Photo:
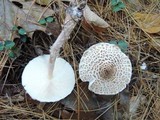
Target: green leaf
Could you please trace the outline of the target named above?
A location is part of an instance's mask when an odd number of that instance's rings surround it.
[[[14,42],[10,40],[6,40],[4,44],[5,49],[9,50],[10,49],[15,46],[15,43]]]
[[[119,46],[122,52],[126,52],[128,48],[128,46],[127,42],[126,42],[123,40],[119,40],[118,42],[118,46]]]
[[[15,58],[15,53],[12,51],[11,50],[8,54],[8,57],[13,58]]]
[[[40,23],[38,24],[45,25],[47,21],[46,22],[45,18],[41,19],[37,22]]]
[[[21,27],[18,31],[19,34],[22,35],[26,35],[26,31],[22,28]]]
[[[117,12],[125,8],[125,4],[120,0],[112,0],[111,2],[112,10],[115,12]]]
[[[27,40],[27,36],[25,35],[23,36],[21,36],[20,40],[25,43]]]
[[[111,44],[113,44],[117,45],[117,41],[116,40],[112,40],[108,42]]]
[[[12,29],[13,31],[17,31],[18,29],[18,28],[15,24]]]
[[[119,2],[118,5],[119,8],[124,9],[126,7],[124,3],[123,2]]]
[[[4,44],[2,43],[0,43],[0,51],[3,51],[4,49]]]
[[[121,0],[111,0],[111,5],[113,6],[117,5],[120,1]]]
[[[113,12],[117,12],[121,10],[121,8],[117,7],[117,5],[113,7],[112,8]]]
[[[54,22],[56,20],[51,16],[50,16],[46,18],[46,21],[49,23]]]
[[[15,54],[15,58],[16,57],[20,56],[21,47],[17,48],[19,47],[14,47],[10,50]]]

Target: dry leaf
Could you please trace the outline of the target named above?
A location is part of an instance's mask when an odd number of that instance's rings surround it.
[[[40,17],[45,17],[50,16],[55,13],[53,11],[53,10],[49,8],[46,9],[45,7],[41,7],[40,5],[33,4],[33,1],[27,1],[17,0],[13,0],[20,3],[24,6],[23,7],[21,10],[23,11],[23,14],[27,14],[26,15],[31,17],[35,19],[37,21],[38,21]]]
[[[93,99],[94,95],[93,93],[89,91],[86,83],[81,83],[80,86],[81,89],[79,89],[80,99],[80,110],[83,111],[89,111],[95,109],[99,109],[100,107],[98,103],[96,98]],[[72,92],[70,95],[61,101],[62,104],[66,106],[65,107],[69,108],[75,111],[76,111],[77,107],[78,109],[77,104],[78,104],[77,101],[77,94],[76,92]]]
[[[149,33],[156,33],[160,32],[160,14],[154,14],[140,13],[138,12],[134,14],[133,17],[138,23],[141,29]]]
[[[92,24],[96,26],[104,28],[109,27],[109,24],[105,21],[92,11],[90,9],[87,4],[86,7],[84,9],[84,13],[83,14],[86,21],[90,24]]]
[[[41,5],[47,5],[53,0],[36,0],[36,4],[37,3]]]
[[[121,92],[120,91],[119,98],[120,96],[120,101],[119,104],[120,102],[119,107],[118,109],[120,109],[116,112],[118,112],[118,119],[123,119],[128,120],[129,118],[129,88],[128,87],[125,89]]]
[[[14,24],[14,21],[15,11],[13,11],[13,7],[11,3],[7,0],[0,0],[0,42],[5,40],[7,39],[9,40],[11,36],[12,32],[11,34],[11,30]],[[5,64],[8,59],[8,58],[7,54],[5,54],[2,52],[0,52],[0,76],[1,76],[3,68],[4,68]]]
[[[139,0],[130,0],[127,2],[130,2],[126,5],[128,6],[129,4],[129,8],[131,8],[138,11],[143,9],[143,8]]]
[[[131,115],[131,116],[135,116],[138,108],[139,108],[140,104],[144,104],[146,101],[146,97],[142,95],[138,95],[136,96],[132,96],[130,100],[130,106],[129,111]]]
[[[1,0],[0,3],[0,36],[3,40],[6,39],[10,39],[11,31],[10,31],[12,28],[14,24],[14,21],[15,11],[13,11],[13,7],[11,3],[7,0]]]
[[[14,22],[16,26],[20,26],[26,30],[29,34],[27,35],[31,37],[33,33],[33,31],[38,30],[46,31],[44,30],[46,30],[46,26],[43,26],[38,23],[38,21],[40,18],[44,18],[50,16],[51,16],[55,13],[54,12],[53,10],[49,8],[41,7],[40,5],[34,4],[32,3],[35,1],[29,0],[30,1],[20,0],[14,0],[15,1],[22,4],[23,7],[21,9],[10,2],[9,3],[11,7],[10,8],[12,12],[13,23]],[[12,24],[11,29],[13,26]],[[11,0],[9,0],[11,1],[13,0]],[[17,20],[15,21],[13,20]]]
[[[22,7],[21,9],[12,4],[12,11],[14,12],[13,17],[14,15],[14,19],[17,18],[16,25],[23,27],[27,32],[33,31],[38,29],[44,31],[45,29],[45,27],[40,25],[37,23],[40,18],[43,17],[52,16],[54,14],[53,10],[49,9],[49,8],[47,9],[35,4],[33,4],[33,1],[27,1],[17,0],[13,0],[20,3],[23,5],[23,9]]]
[[[113,109],[112,105],[114,100],[113,101],[113,96],[99,95],[97,95],[92,92],[88,90],[88,84],[83,82],[79,84],[79,99],[80,105],[79,103],[80,111],[80,119],[86,120],[103,119],[112,120],[113,118]],[[72,119],[76,119],[77,117],[77,110],[78,106],[77,99],[77,95],[76,91],[75,91],[65,98],[66,99],[61,100],[61,104],[63,104],[66,109],[62,111],[62,118],[65,119],[71,118]],[[69,109],[69,111],[66,110]]]
[[[83,21],[82,19],[82,24],[83,28],[87,31],[91,32],[95,31],[93,32],[100,33],[105,32],[105,28],[99,27],[92,24],[90,24],[84,19]]]

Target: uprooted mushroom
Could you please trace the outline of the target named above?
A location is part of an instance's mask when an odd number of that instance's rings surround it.
[[[119,47],[113,44],[105,43],[99,43],[92,46],[87,50],[84,53],[80,61],[79,68],[79,73],[81,80],[85,82],[89,82],[89,87],[88,85],[89,90],[90,90],[97,94],[104,95],[113,95],[118,93],[125,89],[127,84],[130,82],[132,73],[132,68],[130,60],[120,49]]]
[[[50,55],[45,55],[39,56],[30,61],[26,66],[22,74],[22,84],[24,87],[26,91],[32,98],[37,100],[41,102],[53,102],[58,101],[64,98],[71,93],[74,87],[75,83],[75,77],[73,69],[69,63],[62,58],[59,57],[59,53],[60,49],[64,43],[65,41],[69,39],[70,35],[77,23],[80,19],[82,15],[82,9],[78,8],[81,7],[86,4],[83,2],[77,5],[74,4],[67,9],[66,13],[66,17],[65,19],[63,28],[60,34],[55,42],[51,47],[50,51]]]

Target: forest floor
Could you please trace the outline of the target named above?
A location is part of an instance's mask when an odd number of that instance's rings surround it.
[[[112,10],[116,7],[111,5],[110,0],[88,0],[88,4],[93,11],[106,21],[110,26],[106,28],[102,28],[86,24],[83,20],[77,25],[72,34],[70,39],[64,44],[62,50],[61,48],[60,56],[69,62],[72,66],[76,75],[76,85],[72,93],[61,101],[52,103],[42,103],[32,99],[25,91],[21,83],[21,77],[23,69],[30,60],[39,55],[45,54],[49,54],[49,49],[60,33],[64,18],[64,9],[68,4],[53,0],[53,3],[48,5],[42,5],[34,3],[33,0],[15,0],[14,4],[9,2],[9,0],[1,0],[0,5],[1,18],[0,23],[1,23],[0,30],[0,45],[7,40],[13,41],[8,47],[12,47],[13,42],[15,44],[13,48],[7,48],[2,50],[2,46],[0,46],[0,115],[0,119],[60,119],[107,120],[128,120],[126,119],[135,120],[160,120],[160,41],[160,0],[122,0],[125,6],[122,10],[120,5],[117,11]],[[80,79],[78,73],[78,66],[81,57],[84,51],[94,44],[101,42],[122,41],[122,40],[127,43],[128,47],[125,53],[130,58],[132,65],[132,76],[131,81],[127,88],[117,95],[108,96],[102,95],[96,95],[88,90],[88,83],[83,83]],[[50,19],[50,23],[45,21],[45,25],[37,21],[42,18],[46,18],[49,16],[53,16],[54,13],[54,20]],[[57,14],[55,11],[56,9],[60,9]],[[18,30],[23,27],[22,31]],[[4,20],[2,16],[6,16]]]

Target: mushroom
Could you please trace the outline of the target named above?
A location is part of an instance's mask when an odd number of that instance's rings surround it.
[[[32,98],[37,100],[41,102],[55,102],[60,100],[64,98],[68,95],[70,94],[74,87],[75,83],[75,79],[74,72],[70,64],[63,59],[59,57],[59,53],[60,49],[65,42],[69,39],[72,32],[77,23],[81,18],[82,14],[82,9],[79,9],[80,6],[81,8],[81,4],[85,6],[84,2],[83,2],[78,5],[74,4],[72,5],[74,6],[69,6],[66,11],[66,17],[65,19],[63,28],[60,34],[54,44],[51,46],[50,51],[50,55],[45,55],[39,56],[30,61],[26,66],[22,74],[22,84],[24,87],[26,91]]]
[[[129,84],[130,80],[131,80],[132,68],[130,60],[120,49],[119,47],[113,44],[105,43],[101,42],[103,43],[99,43],[92,46],[87,50],[84,53],[80,61],[79,68],[79,73],[80,79],[84,82],[89,82],[89,84],[88,89],[97,94],[104,95],[113,95],[118,93],[125,89],[127,84]]]
[[[60,57],[56,58],[55,64],[54,68],[53,73],[54,76],[50,79],[47,72],[48,68],[49,65],[47,61],[49,61],[49,55],[41,55],[43,56],[39,56],[31,60],[26,66],[23,72],[22,77],[22,84],[27,92],[32,98],[33,99],[35,99],[41,102],[55,102],[60,100],[64,98],[71,93],[74,87],[75,83],[75,79],[74,72],[71,66],[68,62],[61,58]]]

